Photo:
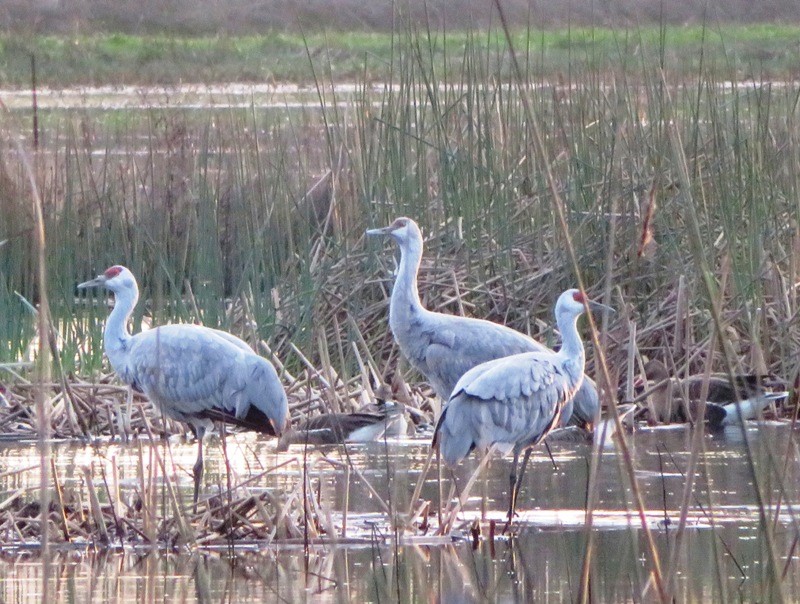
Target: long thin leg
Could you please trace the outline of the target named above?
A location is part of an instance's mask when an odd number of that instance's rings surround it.
[[[525,453],[520,470],[517,481],[516,490],[514,497],[514,511],[515,509],[517,500],[522,483],[529,459],[532,453],[532,448],[527,448]]]
[[[451,508],[448,509],[443,521],[443,523],[440,527],[439,534],[445,534],[449,533],[456,518],[461,509],[466,502],[470,492],[475,482],[489,461],[494,451],[494,445],[488,450],[475,470],[470,477],[466,485],[461,492]],[[451,491],[447,501],[449,501],[453,498],[456,492],[456,482],[453,476],[451,486]]]
[[[196,437],[198,441],[198,453],[196,462],[193,469],[194,477],[194,485],[193,508],[194,512],[196,512],[200,488],[204,470],[203,451],[203,438],[206,430],[202,427],[198,427],[196,430]]]
[[[545,447],[549,457],[553,466],[554,471],[558,471],[558,467],[556,462],[554,458],[548,443],[546,439],[545,438],[544,443]],[[564,428],[565,430],[570,428]]]
[[[510,526],[514,514],[516,493],[517,477],[516,473],[519,457],[519,452],[515,447],[511,470],[509,477],[509,507],[507,516],[508,520],[507,527]]]
[[[507,531],[512,523],[513,519],[516,514],[516,504],[527,464],[531,453],[531,449],[527,448],[518,474],[516,473],[519,457],[519,452],[515,448],[510,479],[510,490],[509,494],[510,500],[507,522],[503,532]]]

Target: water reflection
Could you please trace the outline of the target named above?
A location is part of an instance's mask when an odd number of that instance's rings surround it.
[[[412,602],[429,603],[574,601],[578,595],[585,534],[580,531],[526,531],[510,541],[482,542],[476,550],[464,541],[438,547],[416,546],[401,547],[381,546],[310,548],[273,548],[228,557],[224,552],[183,555],[112,553],[57,553],[51,562],[48,590],[52,602],[98,601],[116,603],[180,601],[185,602],[254,602],[275,601],[298,602]],[[687,570],[679,574],[676,586],[676,601],[766,600],[762,563],[764,541],[755,530],[730,527],[717,530],[691,531],[687,536]],[[595,537],[595,555],[589,583],[593,601],[648,600],[647,568],[638,559],[643,547],[638,531],[599,531]],[[6,558],[0,569],[0,599],[5,602],[41,602],[43,564],[39,558]],[[786,581],[787,588],[797,587],[797,565],[790,565]],[[658,542],[666,554],[669,541],[661,535]]]
[[[328,451],[326,460],[316,451],[295,447],[285,454],[275,454],[274,443],[246,435],[230,435],[225,446],[233,485],[248,481],[248,489],[287,494],[300,488],[304,468],[310,477],[307,486],[329,515],[329,528],[305,546],[303,537],[270,543],[260,540],[206,543],[201,547],[176,548],[172,554],[126,546],[121,551],[98,553],[62,544],[53,555],[48,588],[52,601],[162,602],[166,600],[259,602],[268,601],[541,602],[577,599],[586,544],[585,505],[590,449],[582,444],[555,445],[553,462],[544,454],[534,456],[521,493],[518,532],[514,538],[487,538],[487,520],[502,521],[506,500],[508,460],[494,459],[461,514],[455,539],[433,536],[435,513],[427,533],[403,531],[402,523],[389,521],[406,513],[427,454],[427,441],[414,440],[356,446]],[[797,593],[799,565],[792,559],[798,533],[794,510],[798,500],[798,468],[794,455],[794,436],[787,425],[764,424],[747,429],[766,517],[760,516],[757,493],[740,428],[706,436],[688,517],[689,528],[677,557],[676,601],[773,600],[769,551],[773,550],[786,593]],[[594,601],[654,600],[645,538],[615,449],[603,451],[588,589]],[[154,450],[174,465],[170,471],[188,503],[191,493],[192,442],[101,443],[97,447],[64,442],[54,445],[54,461],[60,485],[82,489],[86,468],[109,483],[108,491],[129,505],[140,486],[142,469],[155,467]],[[685,429],[642,429],[629,440],[647,515],[664,566],[673,552],[692,434]],[[8,533],[0,570],[0,602],[40,602],[44,563],[35,552],[11,550],[14,536]],[[35,446],[4,445],[0,451],[1,499],[34,497],[39,478]],[[224,491],[228,475],[219,441],[208,444],[206,493]],[[438,485],[434,472],[425,482],[422,495],[438,506]],[[452,474],[463,485],[478,462],[472,458]],[[474,547],[467,528],[478,520],[486,537]],[[166,503],[160,514],[172,513]]]

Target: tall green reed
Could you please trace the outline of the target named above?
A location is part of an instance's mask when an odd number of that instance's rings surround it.
[[[571,283],[540,160],[532,155],[518,95],[505,78],[508,61],[497,35],[476,32],[467,37],[458,56],[444,55],[451,68],[443,69],[440,57],[447,33],[410,30],[396,34],[389,87],[361,84],[351,98],[335,90],[330,57],[313,64],[319,103],[303,107],[205,109],[157,108],[50,116],[45,148],[49,168],[42,174],[49,235],[56,251],[49,259],[55,294],[54,305],[66,342],[85,328],[85,305],[74,306],[74,282],[115,262],[126,262],[138,274],[156,320],[196,320],[231,327],[224,300],[249,295],[261,335],[283,334],[313,349],[320,307],[331,303],[319,293],[331,266],[351,254],[369,272],[374,270],[374,247],[364,259],[359,236],[365,226],[403,214],[415,216],[431,239],[429,259],[437,278],[454,267],[474,294],[478,314],[500,313],[501,318],[523,326],[533,314],[549,321],[548,307],[556,293]],[[605,279],[610,216],[618,215],[619,259],[611,269],[643,314],[654,309],[647,294],[668,286],[676,270],[693,277],[684,252],[686,240],[679,205],[670,193],[675,173],[665,156],[661,82],[628,54],[636,42],[629,33],[616,36],[617,55],[608,60],[620,68],[613,77],[603,68],[584,31],[564,43],[577,43],[568,71],[556,82],[539,76],[547,57],[542,36],[532,31],[527,35],[525,73],[555,159],[551,167],[567,202],[570,232],[589,284]],[[777,235],[786,231],[796,184],[790,162],[796,155],[791,87],[723,88],[728,72],[708,72],[697,87],[678,87],[673,96],[680,127],[686,132],[694,179],[711,184],[703,196],[703,237],[722,241],[732,256],[739,307],[765,305],[753,277],[768,259],[785,270],[791,244]],[[5,251],[4,304],[11,358],[23,348],[25,317],[12,292],[36,299],[26,241],[12,239]],[[658,257],[648,264],[635,258],[642,199],[655,181],[660,205],[654,217]],[[550,293],[526,302],[513,285],[520,271],[543,273],[536,281]],[[334,178],[318,208],[304,195],[313,182],[329,170]],[[25,231],[25,218],[5,224],[4,236]],[[20,179],[12,158],[6,160],[10,186]],[[332,200],[331,228],[320,234]],[[187,278],[194,298],[188,300]],[[98,356],[86,357],[94,367]]]

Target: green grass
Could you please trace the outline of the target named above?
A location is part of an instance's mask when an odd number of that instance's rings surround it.
[[[313,77],[308,57],[340,81],[366,78],[380,81],[389,79],[393,73],[392,53],[405,48],[412,50],[417,41],[405,34],[344,32],[298,34],[272,31],[263,35],[188,36],[107,34],[65,36],[0,34],[0,86],[23,87],[30,86],[30,56],[35,55],[40,86],[200,83],[227,82],[306,82]],[[711,65],[728,70],[727,78],[754,78],[797,77],[800,60],[800,26],[758,24],[721,26],[717,28],[649,26],[622,31],[606,28],[578,28],[515,32],[513,39],[516,49],[530,49],[529,68],[536,78],[566,77],[577,71],[601,73],[614,71],[622,60],[644,60],[661,55],[665,68],[676,77],[691,77],[698,67],[702,49]],[[431,31],[425,41],[427,58],[434,69],[459,72],[470,49],[480,48],[480,59],[493,67],[501,77],[508,77],[505,38],[497,32],[484,33]]]

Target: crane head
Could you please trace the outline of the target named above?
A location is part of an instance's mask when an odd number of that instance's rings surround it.
[[[556,304],[556,316],[563,313],[578,316],[583,313],[587,306],[592,311],[601,311],[616,312],[612,308],[588,298],[585,293],[577,289],[570,289],[562,293]]]
[[[381,228],[366,230],[366,235],[388,235],[394,238],[400,245],[405,244],[410,241],[422,241],[421,231],[415,221],[406,217],[400,217],[395,220],[388,226]]]
[[[94,279],[81,283],[77,287],[80,289],[95,287],[103,287],[115,293],[122,290],[129,289],[137,289],[136,281],[130,270],[123,266],[119,265],[115,265],[110,267]]]

